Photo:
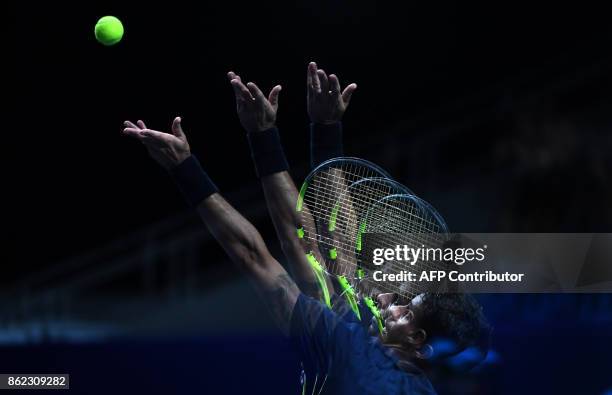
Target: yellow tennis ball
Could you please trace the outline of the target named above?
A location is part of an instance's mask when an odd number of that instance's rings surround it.
[[[104,16],[98,20],[95,26],[94,32],[97,40],[104,45],[109,46],[113,45],[117,43],[122,39],[124,32],[124,28],[120,20],[113,16]]]

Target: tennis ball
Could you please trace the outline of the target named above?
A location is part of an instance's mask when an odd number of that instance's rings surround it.
[[[113,16],[104,16],[98,20],[95,26],[94,32],[97,40],[104,45],[109,46],[113,45],[119,42],[122,38],[124,33],[124,29],[122,24],[120,20]]]

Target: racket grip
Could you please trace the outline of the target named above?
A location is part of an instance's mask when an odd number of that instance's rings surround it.
[[[275,173],[285,171],[289,168],[280,139],[278,128],[274,127],[263,131],[251,132],[247,134],[249,144],[257,175],[260,178]]]
[[[312,169],[326,160],[343,156],[343,146],[342,139],[343,131],[341,122],[337,122],[332,124],[322,124],[312,123],[310,127],[311,158],[311,167]]]
[[[219,190],[207,174],[203,169],[198,159],[193,155],[191,155],[177,166],[170,170],[170,174],[177,185],[183,194],[188,203],[193,207],[195,207],[206,198]]]

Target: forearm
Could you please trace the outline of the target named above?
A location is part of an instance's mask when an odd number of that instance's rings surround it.
[[[213,236],[226,252],[234,263],[235,263],[242,269],[249,271],[256,271],[257,265],[269,259],[269,253],[261,237],[252,224],[248,221],[229,204],[219,193],[215,193],[202,201],[197,207],[198,214]]]
[[[298,192],[288,172],[284,171],[265,176],[261,178],[261,183],[266,201],[267,207],[281,245],[285,253],[298,249],[299,245],[299,241],[297,234],[298,217],[295,209],[295,205],[297,201]]]
[[[199,215],[209,230],[229,256],[232,261],[244,272],[254,284],[261,298],[271,312],[274,320],[284,334],[289,334],[292,311],[299,295],[299,289],[279,263],[271,256],[262,238],[254,226],[241,215],[219,194],[215,193],[200,203],[197,208]]]
[[[181,163],[170,169],[170,173],[187,200],[196,209],[205,224],[219,243],[235,263],[250,274],[261,277],[261,269],[273,260],[257,230],[219,194],[217,188],[202,168],[198,160],[194,156],[190,156]]]
[[[289,269],[300,288],[303,292],[313,297],[321,299],[324,293],[306,255],[308,251],[318,254],[316,242],[298,238],[297,230],[300,220],[295,209],[298,193],[297,189],[287,170],[288,166],[276,127],[267,130],[248,134],[249,144],[257,173],[261,181],[269,212],[284,254],[288,261]],[[315,245],[304,245],[308,243],[315,243]]]
[[[293,275],[298,285],[303,292],[315,298],[320,298],[322,291],[317,282],[316,277],[306,257],[305,245],[308,241],[300,240],[297,234],[299,220],[295,207],[297,200],[298,192],[292,179],[287,171],[266,175],[261,180],[268,209],[271,218],[282,250],[288,261],[289,269]]]
[[[152,157],[169,172],[191,206],[196,208],[204,222],[235,264],[246,273],[269,307],[283,332],[288,333],[292,311],[299,294],[298,288],[288,276],[285,270],[270,254],[257,230],[219,195],[217,188],[202,168],[198,160],[192,155],[185,135],[180,124],[180,117],[176,117],[172,125],[172,132],[168,133],[147,129],[143,121],[139,121],[135,124],[129,121],[125,122],[124,133],[143,142]]]

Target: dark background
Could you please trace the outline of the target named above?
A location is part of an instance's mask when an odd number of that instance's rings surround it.
[[[345,152],[374,161],[438,208],[454,232],[588,232],[612,230],[610,164],[612,38],[608,12],[592,4],[538,5],[504,1],[485,4],[438,2],[388,3],[338,0],[283,2],[99,2],[31,4],[10,4],[5,56],[6,128],[3,139],[6,241],[0,281],[9,304],[53,284],[53,289],[72,289],[77,277],[91,270],[74,271],[63,267],[109,267],[131,251],[151,253],[150,240],[206,238],[164,171],[151,161],[139,143],[120,136],[121,121],[142,119],[152,128],[167,131],[174,116],[181,115],[192,147],[222,192],[258,226],[274,250],[273,232],[261,204],[262,200],[225,73],[232,69],[267,91],[277,83],[283,84],[278,121],[292,170],[298,184],[308,171],[308,135],[304,85],[307,62],[315,60],[325,71],[338,74],[343,85],[356,81],[358,87],[345,118]],[[499,347],[513,353],[512,341],[538,338],[551,329],[559,314],[573,316],[587,308],[582,326],[570,328],[548,347],[551,361],[559,358],[554,349],[573,333],[605,332],[611,318],[609,299],[569,297],[564,297],[556,309],[542,310],[540,332],[524,333],[533,322],[523,316],[530,303],[519,302],[504,313],[491,311],[502,334]],[[230,267],[216,265],[224,256],[214,243],[206,242],[195,266],[173,276],[202,273],[189,289],[215,288],[235,274]],[[121,304],[123,295],[141,298],[132,286],[139,273],[106,278],[104,285],[82,286],[108,306]],[[114,47],[105,47],[94,40],[93,29],[98,17],[114,14],[125,23],[125,39]],[[174,287],[164,283],[171,263],[183,259],[174,246],[164,253],[164,267],[151,282],[154,296]],[[590,359],[594,348],[610,350],[610,338],[602,335],[570,358]],[[604,376],[593,367],[590,394],[605,390]],[[104,358],[86,350],[64,366],[76,366],[75,360]],[[26,309],[15,320],[47,313],[45,304],[34,313]],[[227,322],[249,329],[249,318]],[[74,302],[72,291],[54,293]],[[592,363],[579,373],[588,380]],[[216,347],[205,342],[203,353]],[[175,319],[177,328],[190,325]],[[152,312],[159,304],[147,303]],[[513,374],[527,374],[519,368]]]

